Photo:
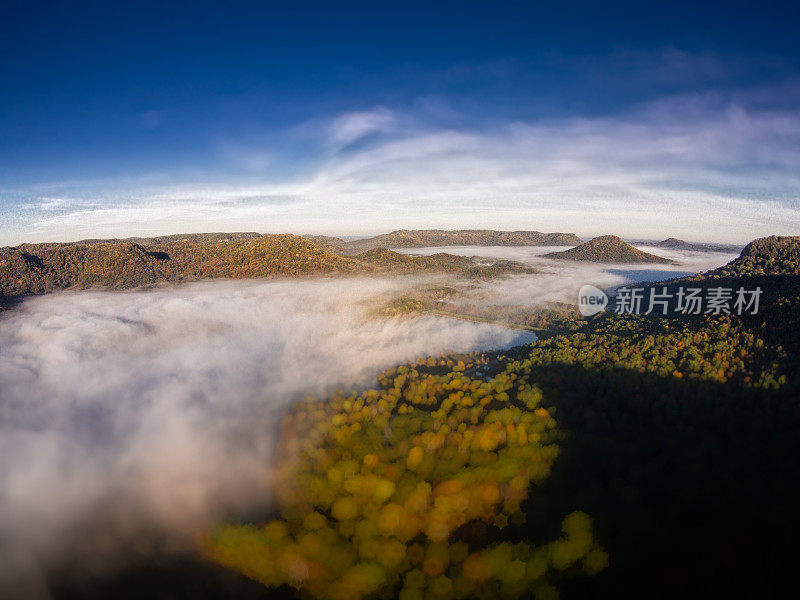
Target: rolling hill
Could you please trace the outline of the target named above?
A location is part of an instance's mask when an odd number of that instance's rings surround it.
[[[671,260],[638,250],[617,236],[608,235],[598,237],[566,251],[549,253],[544,257],[559,259],[588,262],[609,263],[636,263],[643,264],[647,263],[672,264]]]
[[[157,237],[142,244],[118,240],[69,243],[25,244],[17,247],[0,249],[0,295],[8,297],[42,293],[73,287],[84,288],[96,286],[112,288],[127,288],[167,281],[187,281],[218,277],[235,278],[268,277],[283,275],[347,274],[372,270],[368,265],[335,254],[297,236],[287,234],[204,242],[201,238],[186,237],[164,241]]]

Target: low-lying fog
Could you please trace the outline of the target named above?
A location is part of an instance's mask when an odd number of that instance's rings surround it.
[[[675,264],[615,264],[580,262],[544,258],[545,254],[556,251],[563,251],[565,247],[515,247],[493,246],[489,247],[465,246],[394,249],[398,252],[415,255],[430,255],[443,252],[459,255],[511,260],[530,265],[542,271],[538,274],[513,276],[503,279],[476,283],[465,291],[461,299],[468,302],[482,302],[495,305],[535,305],[547,302],[575,303],[578,291],[583,284],[590,284],[602,289],[614,288],[624,284],[666,280],[702,272],[722,266],[736,258],[738,254],[670,250],[636,245],[641,250],[675,261]]]
[[[268,506],[270,458],[281,409],[302,394],[322,395],[334,388],[371,385],[378,372],[401,361],[449,350],[495,349],[532,341],[531,334],[488,325],[434,317],[379,320],[366,317],[364,301],[412,284],[413,280],[350,279],[346,280],[213,282],[134,292],[66,292],[27,300],[0,319],[0,597],[46,598],[41,571],[61,566],[70,570],[103,571],[132,551],[147,555],[157,539],[160,551],[177,552],[191,546],[195,533],[226,516]]]
[[[130,292],[67,292],[29,299],[0,318],[0,597],[47,598],[43,574],[56,567],[79,573],[104,572],[135,555],[191,549],[195,534],[223,518],[270,506],[269,468],[280,411],[303,394],[322,395],[334,389],[371,385],[378,372],[399,362],[445,351],[489,350],[530,342],[531,334],[483,324],[427,316],[399,319],[367,318],[368,302],[418,285],[419,279],[362,279],[211,282]],[[470,303],[532,305],[547,301],[574,302],[578,288],[586,282],[605,288],[632,281],[664,279],[718,267],[736,256],[717,253],[657,251],[679,264],[634,266],[584,264],[543,259],[554,248],[451,247],[405,250],[412,254],[452,253],[509,259],[531,264],[547,272],[467,285],[463,293]]]

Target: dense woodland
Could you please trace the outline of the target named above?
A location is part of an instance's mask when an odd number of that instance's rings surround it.
[[[317,598],[358,599],[383,590],[394,590],[402,599],[466,597],[492,590],[492,596],[517,597],[534,590],[540,598],[555,598],[554,580],[581,572],[592,575],[606,568],[608,555],[593,540],[591,518],[579,510],[563,516],[560,535],[536,545],[505,532],[519,529],[527,520],[522,507],[531,486],[547,478],[558,450],[554,419],[541,405],[541,390],[522,381],[526,372],[507,368],[490,379],[484,376],[492,364],[476,355],[423,360],[387,371],[378,378],[380,387],[361,394],[337,395],[324,403],[310,400],[297,406],[284,422],[276,489],[282,517],[263,526],[232,526],[220,528],[207,542],[209,554],[216,560],[270,586],[291,585]]]

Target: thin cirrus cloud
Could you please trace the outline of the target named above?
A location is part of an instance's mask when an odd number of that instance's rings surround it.
[[[372,233],[403,227],[482,227],[573,231],[586,236],[612,231],[626,236],[660,238],[674,235],[686,238],[738,242],[773,233],[796,233],[800,222],[800,116],[791,108],[762,106],[763,89],[732,94],[679,94],[644,103],[621,114],[502,122],[486,126],[476,120],[474,127],[442,125],[412,111],[384,107],[336,115],[321,125],[317,119],[314,136],[304,135],[313,169],[288,181],[273,175],[243,182],[233,177],[217,183],[103,187],[86,197],[71,191],[67,199],[54,192],[30,205],[16,231],[0,230],[0,235],[18,241],[238,229],[269,232]],[[237,161],[252,165],[254,172],[280,150],[278,146],[235,151]],[[787,98],[796,94],[800,81],[787,81],[782,86]]]
[[[365,137],[372,135],[392,132],[398,124],[396,113],[384,107],[378,107],[371,110],[346,113],[335,118],[330,124],[328,130],[328,143],[332,148],[340,150],[352,144]]]

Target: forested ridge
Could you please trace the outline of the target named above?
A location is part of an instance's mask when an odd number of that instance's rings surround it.
[[[25,244],[18,247],[0,249],[0,294],[10,297],[28,294],[39,294],[72,287],[84,288],[89,287],[125,288],[151,284],[162,281],[183,281],[217,277],[237,278],[362,272],[368,270],[365,265],[333,254],[299,237],[291,235],[274,235],[255,238],[208,241],[194,239],[158,241],[144,245],[128,241],[93,242],[60,244]]]
[[[9,299],[31,294],[40,294],[63,289],[96,287],[119,289],[150,285],[161,282],[193,281],[211,278],[262,278],[290,276],[417,273],[427,271],[438,271],[482,278],[511,273],[532,273],[534,269],[508,261],[499,261],[490,265],[479,265],[471,258],[442,253],[431,256],[409,256],[381,248],[373,249],[352,257],[341,256],[323,248],[308,240],[294,235],[200,234],[131,240],[90,240],[72,243],[25,244],[20,246],[0,248],[0,306]]]
[[[503,276],[517,274],[535,274],[541,272],[535,268],[515,261],[479,259],[479,257],[469,257],[444,253],[438,253],[426,256],[417,256],[400,253],[381,247],[355,255],[353,259],[376,267],[394,272],[416,272],[430,270],[462,275],[466,277],[477,279],[490,279]]]
[[[774,275],[800,275],[800,236],[772,236],[755,240],[745,247],[738,258],[726,265],[707,273],[707,277],[718,277]]]

